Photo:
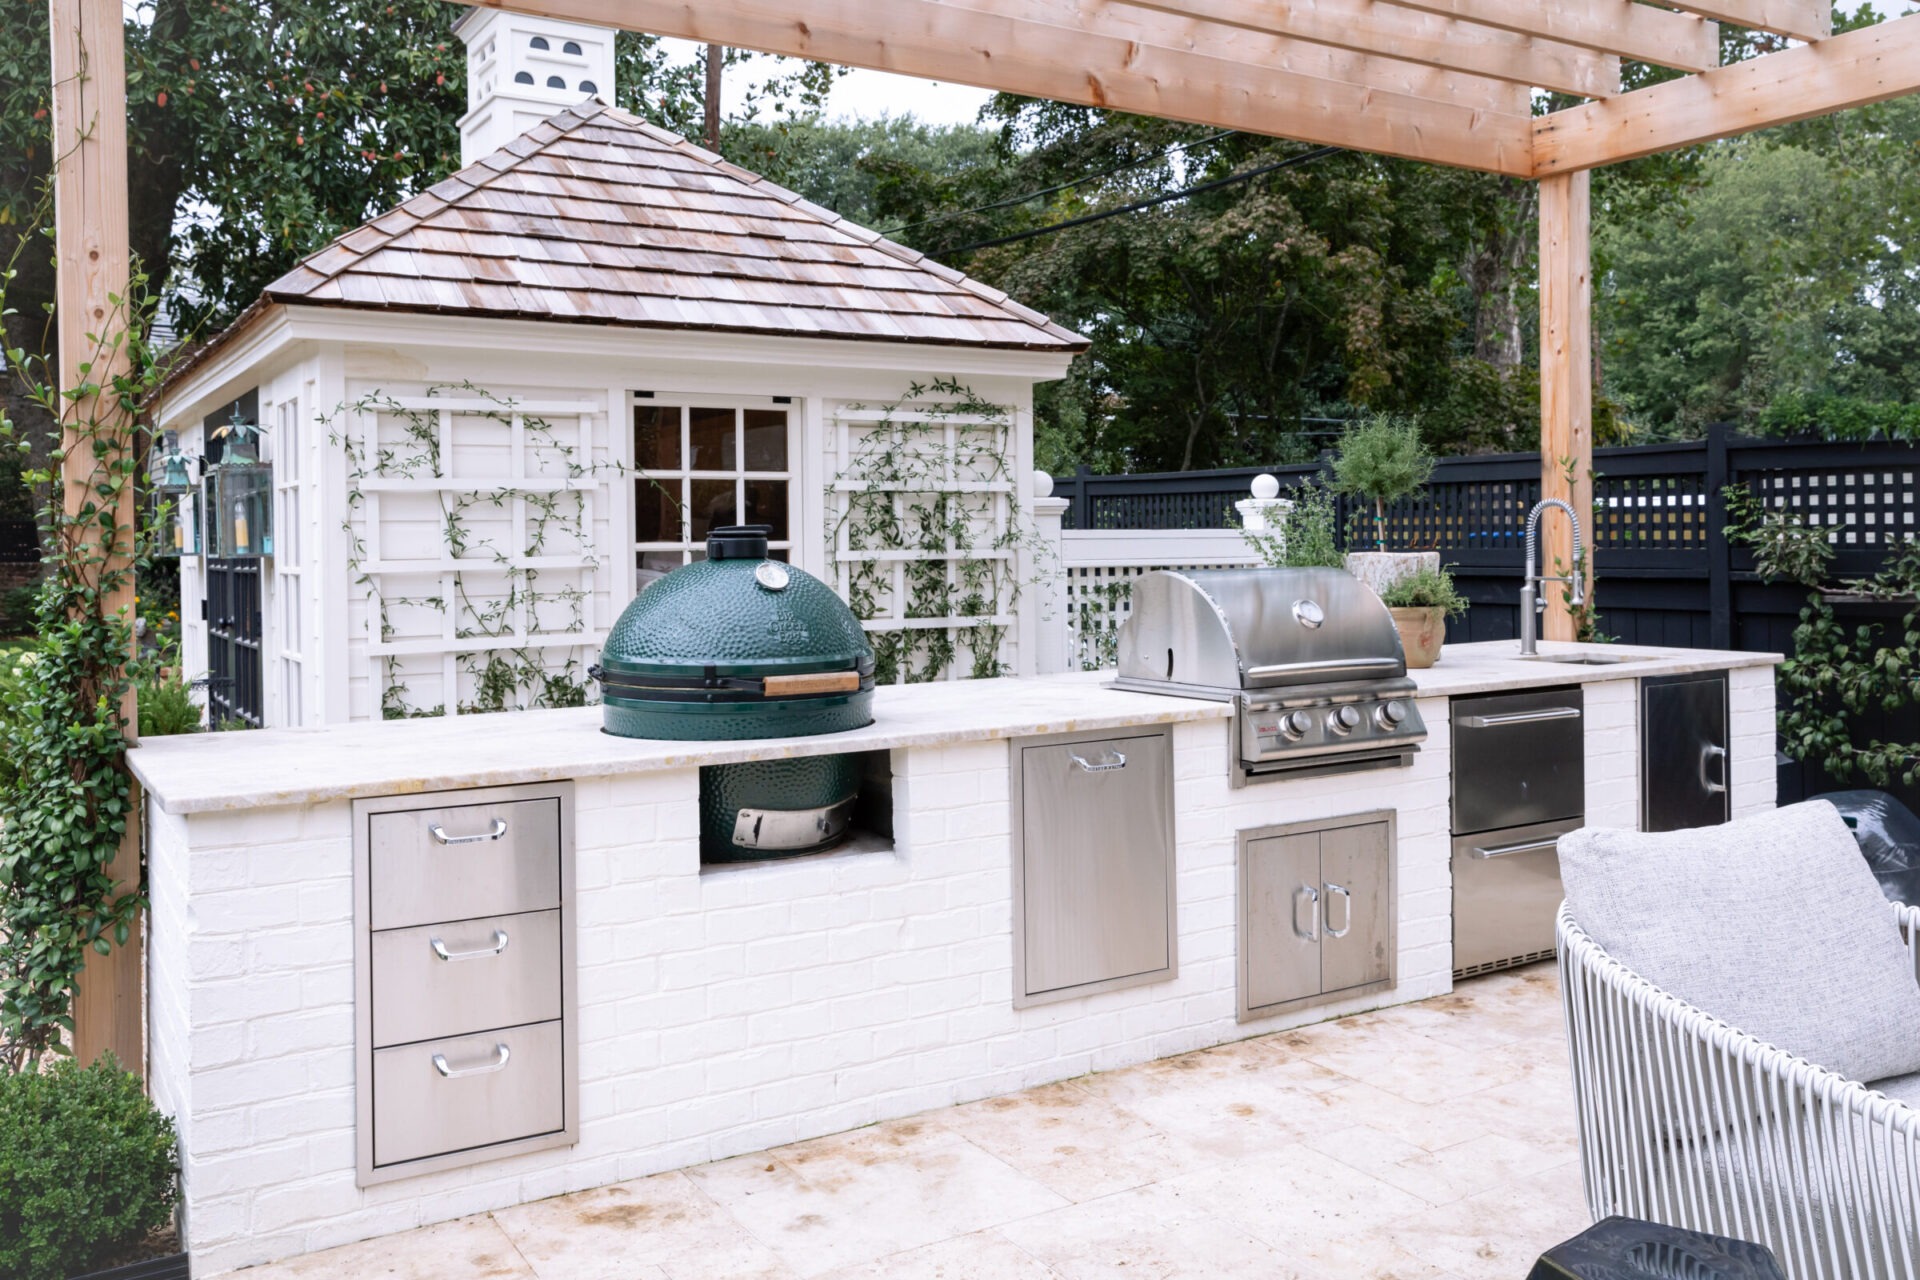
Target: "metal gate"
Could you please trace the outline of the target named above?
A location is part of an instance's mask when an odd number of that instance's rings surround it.
[[[261,559],[207,559],[205,617],[208,623],[208,681],[209,725],[215,728],[235,719],[256,728],[262,725],[263,682],[262,665]]]

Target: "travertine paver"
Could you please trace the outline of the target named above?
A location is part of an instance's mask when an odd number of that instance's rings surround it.
[[[892,1280],[1073,1280],[1250,1276],[1268,1280],[1518,1280],[1541,1250],[1589,1225],[1580,1190],[1569,1080],[1553,968],[1545,965],[1464,983],[1453,995],[929,1113],[742,1157],[392,1236],[240,1273],[244,1280],[470,1280]]]

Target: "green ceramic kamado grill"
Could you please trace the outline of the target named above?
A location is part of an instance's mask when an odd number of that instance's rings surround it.
[[[874,654],[858,621],[832,588],[806,572],[767,558],[767,526],[728,526],[711,531],[704,561],[681,567],[648,587],[625,609],[603,646],[600,662],[589,673],[601,683],[604,731],[615,736],[696,741],[808,736],[851,730],[872,723]],[[746,860],[818,851],[842,839],[858,788],[858,762],[847,754],[705,766],[701,771],[702,855],[708,861]]]

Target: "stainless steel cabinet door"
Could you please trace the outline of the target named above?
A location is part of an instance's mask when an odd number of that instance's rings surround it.
[[[563,1006],[561,912],[553,911],[493,917],[375,933],[371,939],[373,1040],[376,1047],[461,1034],[489,1026],[513,1026],[561,1018]]]
[[[1321,936],[1324,925],[1320,835],[1316,833],[1261,838],[1247,842],[1241,944],[1246,1006],[1256,1009],[1316,995],[1321,991]]]
[[[1392,969],[1388,861],[1390,855],[1385,822],[1327,830],[1319,835],[1322,929],[1320,991],[1329,993],[1388,979]]]
[[[1642,829],[1652,833],[1722,824],[1729,819],[1729,784],[1727,678],[1722,672],[1694,676],[1646,679],[1642,683]]]
[[[1170,925],[1172,886],[1171,753],[1166,734],[1018,747],[1021,776],[1021,876],[1024,997],[1169,971],[1174,963]]]
[[[548,909],[560,905],[561,804],[557,798],[460,805],[374,814],[370,817],[371,928],[379,930],[508,913]]]

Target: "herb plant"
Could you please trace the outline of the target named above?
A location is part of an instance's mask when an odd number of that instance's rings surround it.
[[[1412,572],[1396,578],[1386,586],[1381,595],[1383,603],[1394,608],[1441,608],[1448,617],[1464,616],[1471,602],[1459,592],[1451,574],[1443,567],[1422,565]]]
[[[1420,493],[1430,477],[1436,461],[1423,442],[1416,422],[1391,415],[1371,416],[1348,430],[1341,438],[1333,466],[1335,491],[1368,500],[1374,505],[1374,540],[1379,551],[1385,551],[1385,504]]]
[[[1292,505],[1284,513],[1278,530],[1271,532],[1245,530],[1242,535],[1268,566],[1287,568],[1344,567],[1344,557],[1339,545],[1335,499],[1327,489],[1311,481],[1300,486],[1292,495]]]
[[[0,1075],[0,1274],[19,1280],[58,1280],[98,1269],[120,1251],[168,1223],[179,1195],[174,1124],[148,1101],[140,1080],[107,1054],[85,1068],[68,1058],[45,1070],[30,1069]]]

